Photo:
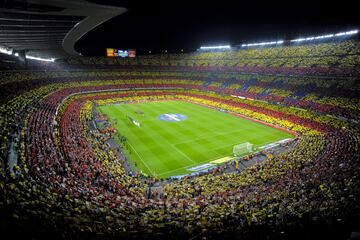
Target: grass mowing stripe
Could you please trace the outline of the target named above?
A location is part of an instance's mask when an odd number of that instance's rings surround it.
[[[144,164],[151,174],[154,174],[146,163],[141,157],[132,145],[129,143],[129,145],[137,155],[139,157],[143,164]]]
[[[212,109],[187,102],[179,101],[163,101],[161,102],[146,102],[130,104],[123,104],[100,106],[99,108],[103,113],[107,114],[112,122],[117,118],[117,124],[113,124],[122,135],[126,136],[131,146],[138,155],[138,161],[142,161],[147,164],[147,168],[143,163],[140,167],[145,172],[163,177],[188,173],[187,168],[206,163],[232,154],[232,146],[245,142],[251,142],[255,146],[259,146],[294,136],[268,126]],[[168,122],[159,120],[158,116],[162,114],[170,114],[175,113],[186,115],[188,119],[183,121],[175,122]],[[130,122],[126,115],[130,116],[141,123],[141,127],[139,128]],[[136,114],[137,109],[143,111],[144,115]],[[134,156],[130,161],[137,161]]]
[[[157,144],[158,141],[154,142],[152,140],[154,137],[159,138],[163,141],[167,141],[167,139],[163,136],[164,134],[164,130],[166,133],[166,128],[161,131],[154,131],[154,126],[156,126],[156,122],[154,122],[151,128],[145,129],[147,130],[142,133],[143,134],[147,136],[150,135],[153,137],[150,139],[148,139],[148,141],[152,141],[152,144]],[[182,153],[182,155],[186,157],[186,159],[192,162],[193,162],[186,154]],[[173,161],[181,161],[182,159],[181,160],[178,156],[177,158],[173,158]],[[151,164],[151,162],[147,165],[151,166],[152,165],[159,165],[159,162],[153,162],[156,164]],[[130,115],[132,113],[129,111],[124,111],[127,112],[125,113]],[[160,153],[158,152],[154,152],[154,155],[156,156]],[[129,142],[133,142],[133,138],[129,140]],[[164,165],[168,165],[166,161],[164,164]],[[169,137],[171,137],[168,135],[172,133],[170,133],[166,135]],[[158,146],[158,151],[160,147],[161,149],[161,146]],[[136,108],[132,108],[131,111],[135,109]],[[176,149],[174,150],[178,151],[180,150]],[[117,111],[118,111],[120,112],[121,111],[117,109]],[[173,165],[174,165],[174,163],[170,164]],[[142,125],[146,128],[146,126]],[[141,142],[141,138],[139,138],[140,140]],[[169,166],[170,168],[173,166]],[[158,130],[157,128],[156,130]],[[134,135],[136,135],[135,133]],[[137,135],[136,137],[138,137]],[[170,144],[169,146],[171,146]],[[160,160],[161,162],[161,159]],[[146,160],[145,161],[146,163]]]

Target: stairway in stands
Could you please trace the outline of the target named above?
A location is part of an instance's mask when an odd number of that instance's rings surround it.
[[[251,79],[243,84],[240,88],[237,89],[238,92],[245,92],[250,86],[255,85],[258,81],[258,80],[254,78],[252,79]]]

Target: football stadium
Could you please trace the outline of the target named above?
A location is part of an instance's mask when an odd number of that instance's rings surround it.
[[[346,21],[329,31],[321,27],[315,31],[302,32],[291,35],[275,33],[265,41],[256,41],[265,33],[260,30],[249,36],[224,43],[211,35],[201,37],[204,44],[183,48],[184,33],[174,40],[175,49],[165,42],[156,43],[150,38],[141,38],[138,32],[132,37],[141,40],[131,45],[121,38],[107,42],[105,35],[113,35],[114,27],[126,22],[130,29],[145,21],[137,7],[125,1],[72,0],[13,0],[0,3],[0,157],[0,230],[5,239],[283,239],[360,239],[360,33],[354,24]],[[177,33],[161,29],[160,39]]]

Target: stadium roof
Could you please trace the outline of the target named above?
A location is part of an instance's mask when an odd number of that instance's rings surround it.
[[[26,50],[26,54],[36,57],[49,58],[58,58],[70,55],[76,56],[80,54],[74,48],[76,41],[89,31],[100,24],[110,19],[127,11],[126,7],[117,7],[106,5],[107,0],[102,1],[105,4],[98,4],[93,1],[77,0],[9,0],[0,2],[0,46],[8,49],[14,52],[19,51]]]

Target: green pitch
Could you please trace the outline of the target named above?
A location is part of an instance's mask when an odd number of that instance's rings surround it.
[[[163,178],[171,176],[185,174],[194,172],[186,169],[204,164],[223,157],[232,156],[233,146],[239,144],[247,142],[253,143],[255,148],[287,138],[294,138],[291,134],[245,119],[241,118],[222,112],[186,102],[180,101],[165,101],[161,102],[148,102],[132,104],[118,104],[101,106],[97,108],[102,114],[106,114],[113,127],[117,129],[119,134],[126,137],[127,143],[122,145],[125,153],[127,154],[131,164],[134,168],[146,174]],[[181,114],[189,117],[185,120],[180,121],[175,118],[174,122],[164,121],[157,118],[162,114]],[[140,128],[130,121],[129,117],[140,123]],[[115,138],[121,146],[120,139],[117,135]]]

